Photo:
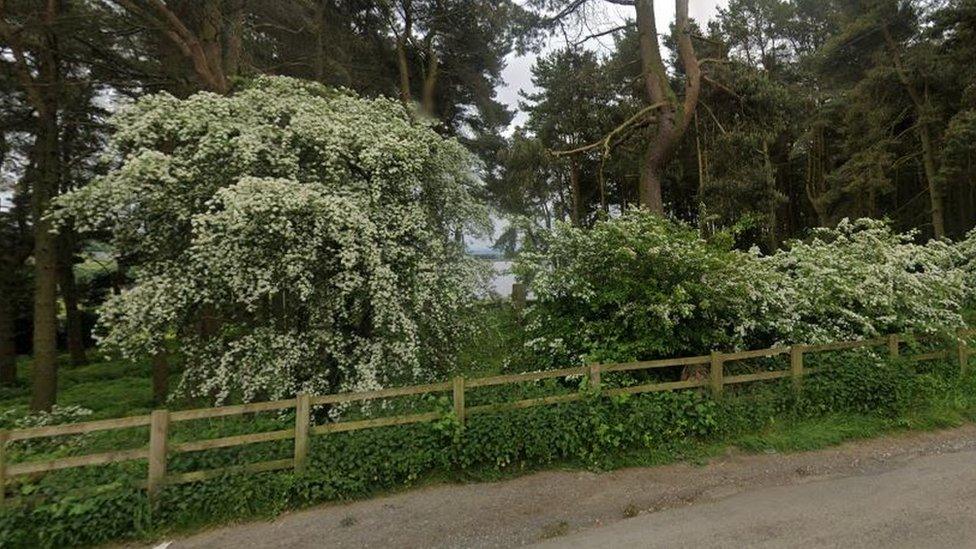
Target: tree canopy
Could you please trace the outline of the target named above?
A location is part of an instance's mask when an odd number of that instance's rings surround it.
[[[623,2],[636,8],[631,19],[618,27],[598,27],[603,0],[581,2],[538,2],[562,26],[577,29],[564,49],[536,61],[537,87],[525,102],[529,118],[518,138],[540,140],[557,184],[549,196],[560,218],[588,226],[598,218],[576,215],[570,197],[580,195],[581,212],[617,211],[631,203],[647,203],[638,192],[653,159],[657,163],[664,208],[651,208],[711,230],[749,223],[752,230],[739,232],[745,246],[757,243],[769,251],[817,226],[831,226],[844,217],[890,217],[899,229],[920,229],[920,237],[962,237],[976,221],[972,200],[971,143],[973,71],[971,62],[974,8],[971,1],[935,2],[876,0],[861,2],[817,2],[801,0],[733,0],[710,21],[676,21],[669,33],[660,20],[653,22],[667,48],[660,51],[668,86],[666,110],[682,101],[690,107],[662,119],[657,100],[647,98],[648,70],[656,59],[655,50],[641,47],[643,2]],[[553,101],[577,94],[576,105],[600,104],[580,120],[572,109]],[[588,59],[585,71],[552,65],[558,57]],[[584,48],[592,36],[612,43],[598,55]],[[682,129],[672,146],[661,140],[663,128]],[[587,135],[584,143],[569,147],[564,135]],[[599,74],[598,86],[589,85],[586,74]],[[689,70],[692,51],[700,72]],[[700,91],[689,87],[700,76]],[[648,156],[648,144],[659,153]],[[563,128],[557,136],[549,128]]]

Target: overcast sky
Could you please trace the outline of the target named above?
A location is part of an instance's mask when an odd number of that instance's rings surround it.
[[[517,110],[520,90],[530,92],[534,90],[531,81],[531,68],[537,56],[532,54],[520,57],[512,55],[508,58],[506,67],[502,74],[506,84],[498,92],[498,99]],[[599,22],[592,26],[590,32],[596,32],[618,26],[626,20],[634,18],[634,9],[631,7],[615,5],[607,3],[605,13]],[[702,23],[713,17],[719,7],[725,7],[729,0],[690,0],[689,13],[692,18]],[[656,0],[655,5],[656,18],[659,33],[666,32],[674,18],[674,2],[670,0]],[[609,53],[609,48],[612,44],[612,36],[587,42],[587,47],[599,52]],[[548,49],[555,49],[564,46],[562,38],[554,39]],[[518,125],[524,122],[524,116],[519,112],[512,125]]]

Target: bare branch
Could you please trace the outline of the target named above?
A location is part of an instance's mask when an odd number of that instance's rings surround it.
[[[601,146],[606,150],[614,136],[620,133],[652,111],[668,105],[668,102],[659,102],[646,107],[637,112],[612,130],[605,136],[597,141],[571,150],[555,151],[551,151],[551,154],[556,157],[577,154],[591,150]]]
[[[708,112],[712,119],[723,134],[727,134],[728,132],[717,118],[714,113],[708,105],[707,103],[701,101],[701,105],[705,107],[706,111]]]
[[[698,65],[702,66],[706,64],[731,64],[732,60],[728,59],[716,58],[703,58],[698,61]]]
[[[572,46],[578,46],[590,40],[595,39],[615,33],[629,28],[633,28],[636,24],[632,22],[628,22],[628,23],[603,31],[591,34],[572,43]]]
[[[732,96],[741,101],[742,97],[731,89],[723,84],[713,79],[707,75],[703,74],[702,79],[706,82],[710,84]]]
[[[574,13],[586,4],[586,0],[575,0],[569,4],[556,14],[544,20],[544,25],[548,27],[561,23],[562,19]]]

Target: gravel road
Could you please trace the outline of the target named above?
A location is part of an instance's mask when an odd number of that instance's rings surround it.
[[[849,547],[976,547],[976,425],[943,431],[890,436],[808,453],[747,455],[731,452],[702,466],[683,464],[652,468],[635,468],[603,473],[560,471],[539,473],[501,482],[434,486],[354,503],[324,506],[283,515],[272,522],[257,522],[219,528],[172,541],[169,549],[197,548],[508,547],[540,543],[541,547],[726,547],[760,546]]]

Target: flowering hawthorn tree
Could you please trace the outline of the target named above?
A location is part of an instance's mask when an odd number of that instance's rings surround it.
[[[477,184],[472,156],[454,140],[444,139],[409,115],[397,101],[365,98],[288,78],[262,78],[229,97],[203,92],[182,101],[164,93],[142,98],[116,116],[112,153],[120,160],[107,176],[59,200],[59,216],[72,218],[81,230],[107,228],[135,283],[105,304],[101,312],[101,342],[132,358],[161,351],[167,337],[176,337],[185,368],[182,387],[191,394],[216,400],[278,398],[304,391],[367,390],[406,380],[426,379],[450,364],[460,333],[456,313],[473,299],[480,279],[476,261],[467,259],[457,234],[486,229],[488,213],[473,196]]]

